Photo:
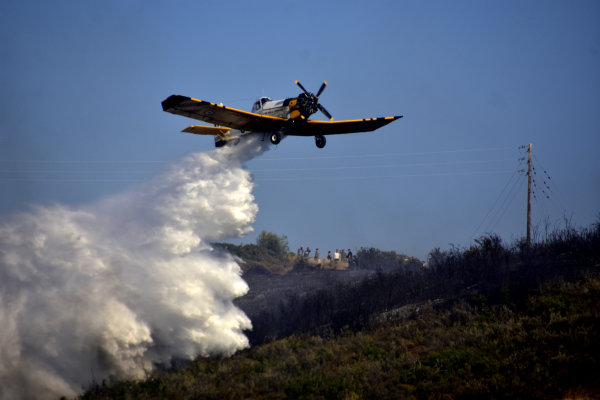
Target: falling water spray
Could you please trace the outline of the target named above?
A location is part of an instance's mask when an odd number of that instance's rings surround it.
[[[74,397],[82,386],[92,381],[92,370],[97,380],[112,376],[122,379],[140,378],[157,363],[169,363],[173,358],[193,358],[198,355],[230,354],[249,345],[241,330],[251,329],[250,319],[231,302],[248,291],[238,265],[229,255],[216,252],[210,246],[211,241],[249,234],[258,208],[251,193],[253,185],[250,173],[242,167],[242,163],[265,151],[268,145],[256,140],[250,140],[233,147],[189,155],[144,185],[85,207],[75,208],[59,205],[35,208],[31,212],[0,218],[0,399],[58,398],[63,395]]]

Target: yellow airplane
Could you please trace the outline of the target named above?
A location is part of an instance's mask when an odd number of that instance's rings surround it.
[[[209,102],[178,95],[172,95],[162,102],[163,111],[195,119],[215,125],[209,126],[192,125],[181,131],[201,135],[214,135],[216,148],[230,143],[237,144],[241,137],[252,134],[263,134],[263,139],[268,135],[272,143],[278,145],[284,136],[314,136],[317,148],[323,148],[326,143],[325,135],[331,135],[373,131],[404,116],[335,121],[329,113],[319,102],[319,98],[328,83],[323,83],[316,95],[307,91],[297,80],[296,84],[304,91],[298,97],[275,101],[267,97],[262,97],[255,101],[251,112],[244,111]],[[328,117],[330,121],[310,120],[308,118],[319,110]]]

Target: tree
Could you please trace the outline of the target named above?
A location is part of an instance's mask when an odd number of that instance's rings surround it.
[[[435,247],[429,254],[428,259],[428,266],[432,268],[442,268],[445,262],[446,255],[445,253],[441,251],[439,247]]]
[[[269,231],[263,230],[259,235],[256,240],[257,246],[265,249],[272,255],[279,258],[284,259],[289,251],[289,244],[286,235],[280,236],[274,233]]]

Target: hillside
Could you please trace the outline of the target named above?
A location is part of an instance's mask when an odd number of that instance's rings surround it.
[[[312,270],[305,273],[291,272],[281,275],[247,275],[251,291],[236,302],[251,318],[254,330],[246,332],[253,347],[230,357],[200,358],[183,369],[155,370],[147,380],[135,382],[92,383],[80,399],[120,398],[167,399],[218,398],[331,398],[348,399],[371,398],[560,398],[564,395],[595,398],[600,394],[598,386],[600,287],[600,227],[598,223],[591,227],[577,230],[569,227],[548,234],[529,247],[517,242],[505,245],[499,237],[492,235],[481,237],[472,248],[438,251],[430,268],[410,268],[394,253],[369,250],[345,271]]]
[[[579,284],[560,282],[546,285],[532,293],[521,306],[507,304],[487,306],[484,296],[475,296],[471,302],[460,301],[451,305],[427,303],[412,309],[404,317],[391,314],[362,332],[343,332],[339,335],[309,336],[292,336],[241,352],[230,358],[201,359],[184,369],[171,372],[157,372],[145,381],[94,384],[78,399],[218,399],[276,399],[327,398],[340,399],[379,398],[559,398],[566,392],[593,397],[600,395],[597,384],[600,349],[600,276],[586,276]]]
[[[311,271],[304,273],[289,273],[274,279],[268,276],[245,277],[250,286],[250,293],[235,301],[252,320],[253,330],[245,332],[253,346],[294,334],[320,335],[329,330],[337,334],[347,328],[357,332],[369,326],[373,316],[412,304],[443,299],[447,301],[469,300],[474,291],[489,299],[490,304],[497,304],[509,297],[515,301],[521,301],[528,292],[542,284],[559,280],[575,281],[581,278],[583,272],[600,272],[600,230],[598,224],[592,227],[576,230],[570,227],[550,233],[529,247],[520,242],[506,244],[494,234],[476,239],[476,245],[466,249],[453,248],[443,252],[436,250],[428,268],[417,267],[406,263],[393,252],[382,252],[375,249],[357,251],[358,260],[345,271]]]

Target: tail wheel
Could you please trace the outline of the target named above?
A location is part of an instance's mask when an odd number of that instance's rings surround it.
[[[281,140],[281,135],[277,132],[275,132],[271,134],[270,139],[271,143],[275,145],[279,144]]]
[[[326,138],[322,135],[317,135],[316,137],[315,135],[316,146],[319,148],[324,148],[326,144]]]

